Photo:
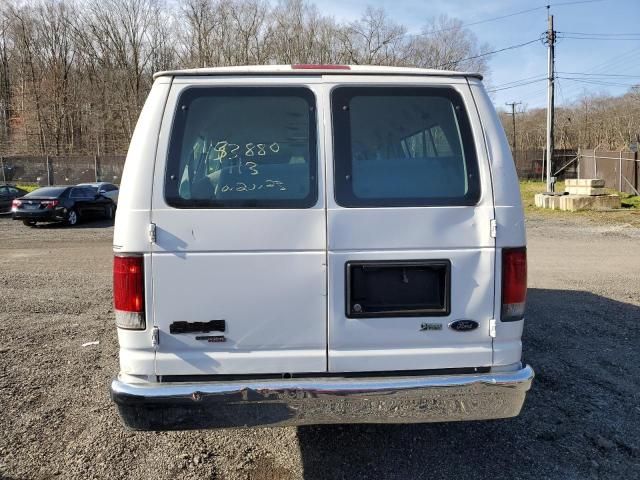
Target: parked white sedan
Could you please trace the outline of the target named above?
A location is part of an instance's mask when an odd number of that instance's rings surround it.
[[[110,183],[104,182],[95,182],[93,183],[83,183],[76,186],[83,187],[91,187],[97,190],[97,194],[98,193],[110,199],[117,205],[118,202],[119,190],[118,186]]]

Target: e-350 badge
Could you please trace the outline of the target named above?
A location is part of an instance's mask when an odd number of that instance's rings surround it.
[[[438,323],[429,323],[425,322],[421,324],[420,331],[443,330],[442,329],[442,324]]]
[[[205,335],[203,336],[196,336],[195,339],[198,340],[205,340],[210,343],[226,342],[226,337],[223,335]]]

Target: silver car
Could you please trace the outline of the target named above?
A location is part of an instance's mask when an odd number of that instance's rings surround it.
[[[118,201],[119,191],[119,187],[113,184],[106,182],[96,182],[92,183],[84,183],[76,185],[82,187],[90,187],[96,189],[98,194],[100,194],[110,199],[117,205]]]

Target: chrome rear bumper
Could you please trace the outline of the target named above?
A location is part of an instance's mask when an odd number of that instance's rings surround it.
[[[480,374],[350,378],[323,378],[231,381],[227,382],[135,384],[112,380],[111,395],[125,424],[131,428],[139,430],[173,430],[211,428],[299,425],[339,423],[413,423],[492,419],[513,417],[519,414],[534,376],[534,370],[528,365],[516,371]]]

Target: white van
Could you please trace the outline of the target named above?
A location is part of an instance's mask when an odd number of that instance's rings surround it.
[[[133,429],[156,430],[335,423],[398,423],[507,418],[519,413],[535,373],[521,360],[526,284],[525,230],[517,177],[503,128],[477,74],[406,68],[324,65],[296,65],[197,69],[159,73],[140,116],[125,163],[114,236],[114,299],[120,350],[120,373],[110,389],[125,424]]]

